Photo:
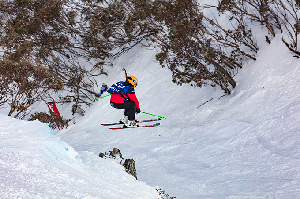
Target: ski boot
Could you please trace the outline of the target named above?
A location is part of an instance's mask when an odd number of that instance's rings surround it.
[[[128,128],[132,128],[139,127],[139,124],[138,126],[135,120],[130,121],[129,119],[127,122],[128,123],[124,123],[124,127]]]
[[[123,117],[125,118],[120,119],[119,123],[120,121],[120,124],[124,124],[128,122],[128,116]]]

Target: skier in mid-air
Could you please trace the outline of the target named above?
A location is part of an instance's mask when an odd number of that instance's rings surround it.
[[[135,119],[135,113],[140,113],[141,111],[140,112],[139,102],[135,94],[134,88],[138,85],[138,80],[133,76],[127,76],[126,70],[125,72],[126,76],[126,80],[125,82],[121,81],[114,84],[106,91],[109,93],[111,93],[111,97],[110,102],[111,106],[117,109],[125,109],[124,112],[124,118],[119,121],[124,124],[124,127],[132,128],[133,127],[138,127],[138,126]]]

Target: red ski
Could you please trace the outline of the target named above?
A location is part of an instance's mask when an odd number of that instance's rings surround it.
[[[160,125],[160,123],[156,123],[151,125],[146,125],[135,127],[133,128],[147,127],[155,127]],[[123,126],[121,127],[110,127],[109,129],[115,130],[122,129],[127,129],[128,127]]]
[[[142,123],[147,122],[158,121],[162,119],[160,118],[156,118],[158,119],[152,119],[139,121],[136,123]],[[100,125],[106,126],[110,126],[114,125],[123,124],[119,122],[115,123],[102,124]]]

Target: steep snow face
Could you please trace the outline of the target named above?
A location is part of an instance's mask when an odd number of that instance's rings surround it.
[[[158,194],[156,190],[126,173],[121,165],[112,160],[101,158],[92,153],[82,151],[78,153],[66,143],[61,141],[58,137],[54,136],[49,128],[43,124],[37,121],[28,122],[15,119],[0,114],[0,135],[1,139],[0,146],[0,198],[101,198],[107,199],[116,198],[138,199],[149,198],[158,199]]]
[[[248,63],[236,76],[237,86],[231,95],[220,97],[224,94],[216,88],[192,88],[187,85],[177,86],[171,82],[171,73],[168,69],[162,68],[154,60],[155,50],[146,50],[138,47],[123,56],[116,62],[115,67],[108,70],[109,76],[98,80],[100,85],[103,81],[109,85],[124,79],[124,73],[120,70],[125,66],[129,75],[134,75],[140,81],[136,91],[142,111],[165,116],[167,119],[161,121],[161,126],[153,128],[142,128],[111,131],[99,123],[116,122],[122,117],[123,111],[114,109],[109,104],[109,98],[105,98],[98,101],[87,111],[86,116],[80,119],[66,130],[60,131],[57,135],[78,151],[88,151],[96,154],[117,147],[122,151],[123,155],[136,161],[137,175],[139,179],[152,186],[159,186],[172,196],[180,198],[299,198],[300,153],[300,85],[300,64],[298,59],[293,57],[277,36],[271,44],[261,49],[255,62]],[[152,118],[148,115],[140,114],[136,118],[141,119]]]

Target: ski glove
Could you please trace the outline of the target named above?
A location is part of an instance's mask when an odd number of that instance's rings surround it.
[[[141,110],[140,109],[136,109],[136,112],[137,114],[141,112]]]

